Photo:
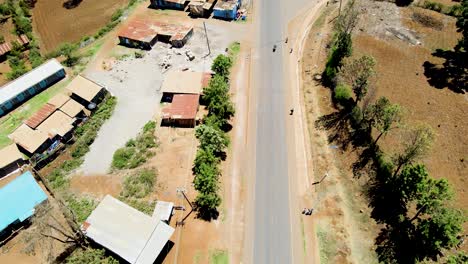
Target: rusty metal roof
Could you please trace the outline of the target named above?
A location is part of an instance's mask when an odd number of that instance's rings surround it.
[[[199,101],[199,94],[175,94],[173,98],[172,102],[170,106],[163,109],[162,114],[163,118],[178,119],[195,119],[198,111]]]
[[[25,124],[34,129],[37,127],[53,113],[56,109],[57,108],[53,105],[48,103],[46,103],[43,107],[38,110],[35,114],[25,121],[24,122]]]
[[[171,36],[171,40],[183,39],[193,28],[192,26],[181,25],[177,24],[170,24],[161,22],[142,19],[136,19],[129,22],[126,27],[119,32],[119,36],[130,39],[141,41],[148,42],[155,38],[158,35],[162,35]]]

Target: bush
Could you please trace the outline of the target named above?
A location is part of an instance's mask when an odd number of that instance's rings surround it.
[[[436,29],[437,30],[442,30],[444,26],[444,23],[438,19],[435,18],[429,15],[424,14],[419,12],[414,12],[412,15],[413,20],[423,25],[424,26]]]
[[[85,249],[78,249],[73,252],[65,261],[66,264],[83,264],[87,263],[92,264],[118,264],[119,262],[111,256],[106,256],[105,251],[104,249],[97,249],[87,248]]]
[[[5,39],[3,35],[0,35],[0,44],[1,44],[5,43]]]
[[[8,56],[8,60],[11,70],[11,71],[7,73],[7,77],[9,80],[13,80],[19,77],[28,72],[28,70],[26,66],[24,61],[18,57],[12,56]]]
[[[338,102],[342,104],[344,104],[350,100],[351,100],[352,96],[352,92],[351,88],[347,85],[343,84],[339,84],[334,90],[334,99]]]
[[[74,196],[70,195],[70,196],[66,197],[65,201],[67,206],[73,213],[76,218],[76,221],[80,224],[84,222],[89,216],[96,207],[97,205],[94,200],[93,200],[86,198],[78,198]]]
[[[424,8],[432,10],[437,12],[441,12],[444,7],[443,4],[436,2],[429,1],[425,1],[423,5]]]
[[[112,22],[119,20],[123,13],[123,9],[120,8],[118,9],[112,14],[111,19]]]
[[[156,181],[156,172],[152,169],[145,169],[138,171],[136,175],[127,176],[124,181],[122,190],[119,196],[126,198],[143,198],[152,192],[154,185]]]
[[[126,143],[125,147],[118,149],[114,154],[112,164],[112,168],[117,169],[130,169],[135,168],[146,162],[147,159],[155,154],[149,149],[157,147],[156,139],[154,135],[156,124],[154,121],[150,121],[143,127],[142,131],[135,139],[131,139]]]
[[[34,47],[30,49],[29,54],[29,60],[31,63],[32,68],[35,68],[41,65],[44,61],[44,60],[41,55],[39,49],[35,47]]]
[[[212,67],[211,66],[212,71],[226,79],[228,79],[229,78],[230,70],[233,64],[233,62],[231,58],[222,54],[221,54],[217,56],[213,62]]]

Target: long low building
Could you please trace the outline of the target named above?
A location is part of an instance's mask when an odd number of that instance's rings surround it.
[[[70,97],[81,104],[87,108],[94,108],[100,101],[105,97],[106,91],[105,87],[83,76],[77,75],[66,88],[70,93]],[[89,106],[94,105],[94,107]]]
[[[151,7],[166,9],[164,8],[171,9],[184,10],[187,5],[187,3],[190,1],[186,0],[151,0]]]
[[[30,172],[27,171],[0,189],[0,235],[7,230],[9,226],[20,224],[31,217],[34,214],[36,206],[47,200],[47,196],[38,184]]]
[[[6,114],[35,95],[49,87],[65,77],[65,71],[61,64],[56,59],[52,59],[25,74],[0,88],[0,117]]]
[[[107,195],[86,220],[81,227],[86,236],[119,256],[130,263],[135,264],[153,264],[161,252],[165,247],[174,232],[174,228],[161,221],[143,213],[112,197],[113,196]]]
[[[138,48],[146,50],[150,50],[154,44],[158,41],[169,43],[173,46],[179,48],[184,46],[193,33],[193,27],[191,26],[176,24],[169,24],[147,19],[133,19],[119,32],[118,37],[121,45],[134,48]]]
[[[236,19],[237,13],[238,10],[241,5],[241,0],[219,0],[216,4],[213,10],[213,17],[226,20],[232,20]]]

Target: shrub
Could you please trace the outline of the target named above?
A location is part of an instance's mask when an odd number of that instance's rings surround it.
[[[12,56],[8,56],[8,60],[11,70],[11,71],[7,73],[7,77],[9,80],[13,80],[19,77],[28,72],[28,70],[26,66],[24,61],[18,57]]]
[[[211,69],[217,74],[227,79],[229,78],[230,70],[233,64],[231,57],[226,56],[222,54],[221,54],[217,56],[213,62]]]
[[[103,264],[118,264],[119,262],[111,256],[106,256],[105,251],[104,249],[97,249],[87,248],[85,249],[78,249],[73,252],[65,261],[66,264],[85,264],[83,263],[96,264],[98,263]]]
[[[352,97],[352,93],[351,88],[347,85],[343,84],[339,84],[334,90],[334,99],[338,101],[340,103],[345,103],[349,101]]]
[[[135,148],[131,147],[124,147],[126,148],[121,148],[116,151],[113,156],[112,165],[112,167],[119,169],[121,169],[128,168],[131,160],[135,154],[136,152]]]
[[[76,221],[80,224],[84,222],[89,216],[94,209],[95,209],[97,205],[94,200],[93,200],[86,198],[78,198],[72,195],[66,197],[65,201],[67,206],[73,213],[76,218]]]
[[[1,44],[5,43],[5,39],[3,35],[0,35],[0,44]]]
[[[123,9],[120,8],[118,9],[112,14],[111,19],[112,22],[119,20],[123,13]]]
[[[127,198],[143,198],[150,194],[153,189],[154,185],[156,181],[156,172],[152,169],[144,169],[139,171],[138,171],[136,175],[127,176],[124,181],[123,186],[122,193],[121,191],[120,196]]]
[[[412,15],[413,20],[423,25],[424,26],[436,29],[437,30],[442,30],[444,26],[444,23],[438,19],[435,18],[429,15],[424,14],[419,12],[414,12]]]

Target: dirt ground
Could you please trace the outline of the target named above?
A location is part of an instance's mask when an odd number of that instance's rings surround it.
[[[434,12],[415,8],[382,8],[389,3],[373,2],[378,8],[367,8],[371,16],[366,15],[364,23],[368,27],[359,29],[353,40],[353,56],[357,57],[364,54],[372,55],[377,61],[376,69],[377,73],[375,98],[386,95],[393,103],[398,103],[406,109],[406,123],[411,124],[422,122],[429,124],[437,134],[433,148],[423,160],[432,176],[437,178],[444,177],[448,179],[457,193],[456,206],[460,208],[468,208],[468,199],[465,193],[467,185],[464,177],[468,172],[465,159],[468,153],[466,147],[468,139],[465,134],[459,132],[467,130],[468,123],[463,113],[467,112],[466,95],[457,93],[447,89],[438,89],[430,86],[424,73],[424,62],[441,63],[441,60],[430,55],[435,48],[450,48],[454,46],[459,36],[455,31],[454,19]],[[363,181],[353,178],[351,166],[358,154],[350,150],[342,150],[328,143],[326,136],[313,125],[317,117],[334,112],[329,90],[320,86],[312,77],[321,73],[326,59],[326,46],[330,38],[325,26],[334,15],[324,19],[319,19],[313,27],[305,49],[303,61],[304,98],[307,108],[311,141],[313,145],[314,171],[317,180],[328,174],[322,183],[316,185],[318,196],[318,227],[317,234],[319,238],[322,262],[329,263],[376,263],[373,242],[379,228],[369,216],[370,212],[362,188]],[[415,11],[430,15],[443,24],[443,29],[428,28],[412,20],[412,15]],[[411,34],[419,41],[420,45],[413,45],[410,40],[398,38],[387,32],[388,27],[395,27],[403,32]],[[388,152],[394,151],[395,139],[389,136],[381,142],[384,149]],[[369,23],[369,19],[376,22]],[[381,12],[374,11],[385,9]]]
[[[76,7],[71,9],[66,9],[63,5],[65,1],[61,0],[47,0],[45,1],[37,1],[33,10],[32,17],[34,33],[39,37],[41,49],[45,52],[49,52],[55,49],[60,43],[80,40],[82,37],[95,34],[99,29],[109,22],[112,15],[117,9],[125,6],[129,0],[102,0],[98,1],[84,0]]]

